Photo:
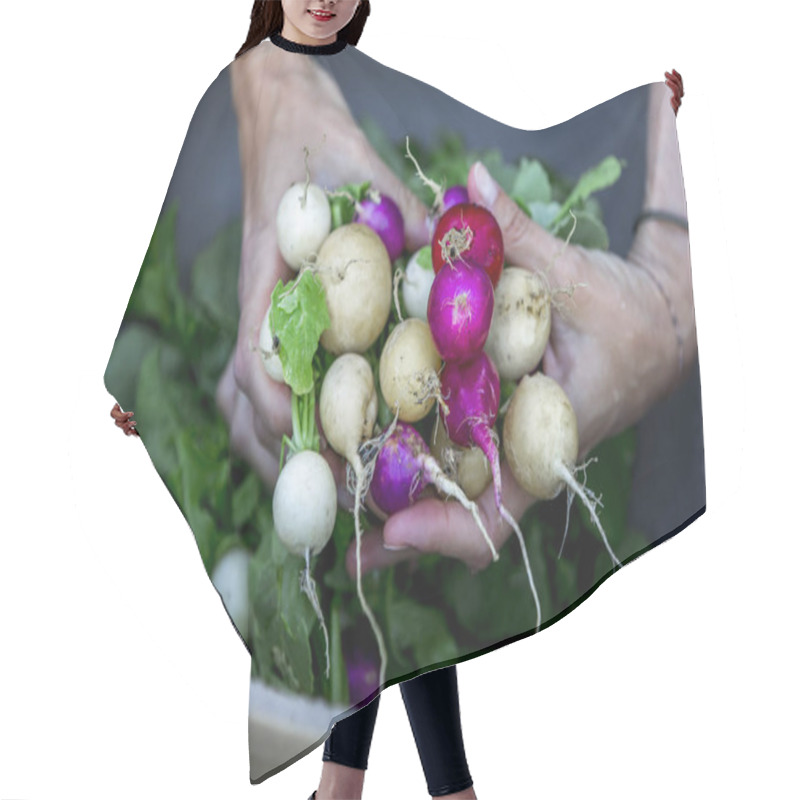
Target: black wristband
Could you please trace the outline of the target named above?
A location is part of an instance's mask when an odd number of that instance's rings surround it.
[[[652,218],[672,223],[681,227],[688,231],[688,221],[686,218],[670,212],[657,210],[644,210],[639,215],[634,223],[633,230],[635,234],[641,222],[648,218]]]

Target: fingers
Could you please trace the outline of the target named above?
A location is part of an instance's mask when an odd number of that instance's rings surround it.
[[[237,388],[245,394],[252,405],[258,420],[260,437],[265,444],[269,441],[280,443],[284,435],[291,436],[292,432],[291,405],[291,391],[289,387],[273,380],[266,374],[258,346],[257,333],[242,329],[234,354],[233,373]]]
[[[419,555],[418,551],[411,548],[405,548],[398,550],[390,550],[385,547],[380,532],[374,530],[363,534],[361,545],[361,559],[362,575],[375,570],[387,568],[403,562],[416,559]],[[356,578],[356,543],[354,539],[347,551],[346,560],[346,566],[348,573],[352,578]]]
[[[486,168],[480,161],[470,168],[467,186],[471,200],[489,209],[496,219],[502,231],[505,256],[505,261],[510,264],[531,269],[543,269],[553,262],[563,246],[563,241],[552,235],[525,215],[514,200],[509,197],[491,176]]]
[[[492,557],[488,546],[470,513],[455,501],[444,501],[436,499],[428,499],[417,502],[411,507],[392,516],[384,527],[384,543],[390,547],[411,547],[420,552],[435,553],[463,561],[473,570],[483,569],[491,563]],[[488,534],[497,548],[501,527],[496,521],[493,526],[482,513]]]
[[[670,103],[676,116],[681,103],[681,99],[684,94],[682,76],[674,69],[670,72],[665,72],[666,83],[673,93]]]
[[[472,570],[479,570],[488,566],[492,559],[488,544],[479,530],[470,512],[453,500],[428,499],[420,501],[409,508],[392,516],[384,525],[384,544],[389,547],[409,546],[420,552],[435,553],[464,561]],[[496,507],[493,487],[489,486],[476,501],[487,532],[498,552],[511,534],[511,529],[500,517]],[[507,464],[502,464],[503,504],[515,519],[519,519],[534,500],[522,490],[516,482]]]

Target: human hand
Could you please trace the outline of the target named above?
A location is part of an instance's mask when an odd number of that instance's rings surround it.
[[[231,67],[233,99],[238,121],[240,156],[243,180],[243,238],[238,287],[241,313],[237,343],[217,389],[217,402],[230,427],[232,447],[251,464],[271,489],[277,480],[282,437],[292,433],[290,388],[267,377],[257,346],[260,329],[275,283],[295,277],[280,257],[274,223],[281,198],[292,183],[306,179],[305,146],[311,152],[308,164],[313,182],[330,189],[348,182],[372,181],[373,187],[390,195],[399,205],[406,224],[406,246],[413,251],[427,242],[426,209],[378,157],[353,118],[335,81],[311,58],[301,58],[266,41],[235,61]],[[322,441],[322,453],[331,464],[340,489],[340,500],[346,500],[343,466]]]
[[[115,403],[110,413],[111,417],[114,418],[116,426],[122,429],[127,436],[133,435],[139,437],[139,433],[136,427],[137,422],[133,419],[134,411],[123,412],[120,407],[119,403]]]
[[[470,171],[468,187],[471,200],[490,208],[502,230],[507,264],[545,273],[555,298],[550,339],[542,361],[541,370],[562,385],[577,416],[581,458],[601,442],[632,425],[681,378],[685,366],[676,337],[675,317],[687,317],[687,309],[676,310],[664,300],[668,295],[685,304],[686,291],[676,291],[688,275],[688,238],[683,230],[669,231],[670,247],[648,245],[653,232],[643,230],[627,260],[608,252],[567,244],[528,218],[494,181],[483,166],[477,163]],[[362,569],[382,568],[422,553],[436,553],[460,559],[475,570],[489,565],[491,556],[469,513],[458,504],[429,498],[389,518],[381,532],[371,532],[363,541]],[[490,536],[498,550],[511,533],[510,527],[499,518],[490,486],[477,501]],[[515,482],[509,468],[502,466],[503,502],[517,520],[534,502]],[[659,260],[655,252],[672,256]]]
[[[684,94],[682,76],[674,69],[670,72],[665,72],[666,81],[666,85],[670,88],[673,93],[671,100],[671,105],[676,116],[681,103],[681,99]]]

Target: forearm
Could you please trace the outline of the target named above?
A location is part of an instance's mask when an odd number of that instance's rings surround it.
[[[662,352],[662,368],[659,396],[685,378],[696,357],[697,346],[688,231],[673,223],[648,217],[641,222],[627,258],[649,276],[660,298],[661,308],[653,308],[652,345]],[[665,84],[651,86],[649,102],[646,187],[644,209],[666,211],[683,218],[687,216],[686,203],[678,143],[675,114],[670,103],[670,90]]]

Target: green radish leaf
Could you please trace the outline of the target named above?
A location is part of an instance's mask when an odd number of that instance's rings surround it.
[[[337,592],[334,597],[331,607],[330,638],[331,656],[330,699],[333,704],[347,705],[349,701],[349,692],[347,670],[342,647],[341,602],[341,593]]]
[[[557,215],[561,207],[559,203],[555,202],[544,203],[540,202],[533,202],[528,204],[531,218],[542,227],[549,229]]]
[[[615,183],[619,178],[625,162],[620,160],[613,156],[608,156],[596,166],[587,171],[581,176],[563,204],[554,222],[558,222],[567,215],[570,209],[577,204],[587,199],[595,192],[607,188]]]
[[[171,489],[170,477],[179,465],[174,442],[182,427],[181,415],[170,397],[170,386],[161,369],[161,353],[169,345],[156,345],[143,360],[139,380],[134,408],[139,433],[150,457],[159,473]]]
[[[583,211],[572,211],[576,218],[575,231],[570,239],[570,244],[577,245],[592,249],[608,250],[609,244],[609,238],[605,226],[593,216]],[[570,217],[561,221],[554,233],[564,240],[569,236],[574,220]]]
[[[534,202],[547,203],[551,201],[551,190],[549,178],[541,163],[537,160],[522,158],[512,189],[512,195],[517,196],[528,204]]]
[[[187,426],[175,436],[175,446],[178,462],[180,481],[180,506],[194,534],[206,570],[210,573],[213,567],[215,550],[226,534],[221,528],[220,523],[209,506],[209,500],[212,499],[219,484],[229,484],[229,464],[227,459],[220,459],[217,448],[203,439],[204,428],[195,430]]]
[[[236,335],[240,315],[237,282],[235,278],[238,273],[241,254],[242,230],[242,220],[237,218],[218,233],[209,246],[200,253],[193,265],[191,275],[191,298],[208,316],[220,328],[230,335]]]
[[[175,247],[175,228],[178,205],[174,204],[159,217],[152,235],[126,311],[125,317],[131,316],[146,321],[156,323],[161,330],[166,332],[172,329],[174,324],[175,304],[183,300],[178,283],[177,261]]]
[[[255,472],[249,472],[246,478],[233,490],[232,507],[232,520],[233,526],[237,531],[252,517],[256,510],[261,493],[261,482]]]
[[[280,343],[279,354],[286,382],[298,396],[305,394],[314,389],[313,361],[322,332],[331,325],[323,287],[311,270],[304,270],[297,278],[286,285],[279,281],[272,293],[271,328]]]
[[[602,506],[597,506],[596,513],[614,551],[621,560],[634,549],[628,543],[627,511],[632,478],[632,470],[636,447],[636,429],[632,427],[597,446],[590,454],[590,459],[598,459],[588,465],[585,474],[579,470],[575,478],[601,499]],[[603,576],[613,567],[612,562],[599,533],[583,503],[576,496],[573,502],[573,513],[577,507],[585,528],[598,542],[600,550],[597,561],[597,568]]]
[[[430,244],[420,249],[416,256],[416,259],[419,266],[428,271],[433,271],[432,253]]]
[[[324,651],[323,635],[309,598],[304,595],[300,587],[300,575],[303,562],[297,557],[288,559],[281,570],[282,574],[280,618],[283,624],[283,635],[279,637],[279,650],[287,656],[287,667],[277,664],[287,678],[291,676],[299,682],[296,689],[309,695],[312,691],[314,686],[311,651],[312,638],[316,643],[316,636],[320,639],[319,651],[322,655],[322,664],[325,660]]]
[[[140,323],[124,323],[116,340],[105,372],[104,381],[108,390],[126,411],[135,408],[135,402],[138,378],[144,359],[160,341],[159,336],[149,327]]]
[[[329,196],[332,220],[331,230],[352,222],[355,215],[355,203],[360,202],[366,198],[372,183],[368,181],[361,184],[345,184],[335,191],[342,194],[338,196]]]
[[[424,667],[458,658],[459,651],[442,611],[419,604],[407,597],[393,598],[389,609],[391,613],[388,630],[393,647],[399,651],[409,648],[413,651],[416,667]]]

